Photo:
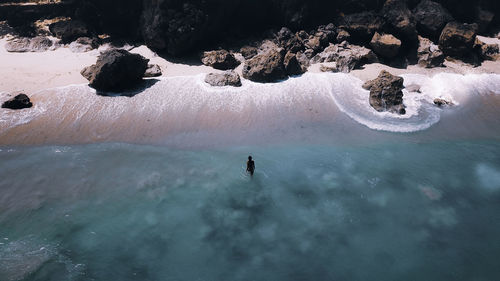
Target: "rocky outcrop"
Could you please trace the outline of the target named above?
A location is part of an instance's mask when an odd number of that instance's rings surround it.
[[[241,63],[235,58],[235,56],[226,50],[216,50],[214,51],[208,51],[203,53],[202,59],[202,63],[205,65],[210,66],[216,69],[222,70],[226,70],[233,69]]]
[[[118,92],[136,88],[141,82],[148,65],[148,60],[137,54],[132,54],[125,50],[113,49],[103,52],[98,58],[96,64],[83,69],[81,73],[89,82],[90,86],[100,91],[113,92]]]
[[[349,33],[351,38],[354,42],[365,43],[369,42],[373,36],[375,32],[383,30],[385,23],[384,19],[376,13],[372,12],[363,12],[344,16],[344,17],[339,20],[339,27]]]
[[[207,74],[205,78],[205,82],[212,86],[220,87],[225,86],[229,86],[238,87],[242,86],[241,80],[239,75],[235,72],[232,70],[231,70],[221,73],[213,73]]]
[[[285,50],[281,49],[271,49],[267,51],[256,56],[249,60],[247,60],[243,68],[243,77],[250,80],[257,82],[274,82],[286,78],[287,74],[284,65]]]
[[[414,17],[412,13],[408,8],[406,0],[386,0],[383,7],[382,12],[386,21],[389,25],[392,31],[401,38],[404,38],[410,40],[416,40],[417,33],[416,30],[416,22]]]
[[[159,65],[155,64],[148,64],[147,68],[144,74],[144,77],[149,78],[154,77],[158,77],[162,75],[162,71]]]
[[[430,40],[419,36],[419,45],[417,53],[418,59],[418,64],[422,67],[428,68],[439,67],[443,66],[444,61],[445,57],[443,53],[437,45],[436,45]]]
[[[393,113],[402,114],[406,113],[405,107],[403,104],[403,91],[402,93],[404,78],[397,76],[395,76],[384,70],[383,70],[376,79],[366,82],[363,86],[363,88],[370,91],[369,104],[376,110],[380,112],[388,111]]]
[[[54,43],[49,38],[41,36],[31,38],[25,38],[27,37],[15,39],[5,44],[5,49],[9,52],[43,52],[49,50],[54,49]]]
[[[29,97],[25,94],[19,94],[12,99],[7,101],[2,104],[2,108],[5,108],[17,110],[27,108],[31,108],[33,105]]]
[[[244,58],[245,59],[247,60],[252,58],[253,57],[258,54],[258,50],[256,47],[246,46],[245,46],[240,49],[240,52]]]
[[[436,2],[427,0],[422,0],[413,11],[417,24],[417,28],[419,32],[422,36],[430,38],[435,41],[437,41],[443,29],[447,23],[453,21],[453,18],[449,12],[440,4]]]
[[[49,27],[50,32],[57,38],[61,39],[62,43],[69,43],[81,37],[86,37],[90,35],[90,33],[87,26],[84,22],[76,20],[71,20],[67,21],[61,21],[51,24]]]
[[[354,69],[358,68],[365,64],[371,63],[378,62],[378,59],[374,52],[367,48],[355,45],[352,45],[346,42],[339,44],[331,45],[322,52],[316,55],[312,60],[313,63],[330,62],[336,62],[336,66],[338,71],[347,73]]]
[[[386,58],[393,58],[397,56],[402,42],[391,34],[379,34],[377,31],[371,40],[370,45],[376,54]]]
[[[439,39],[439,46],[445,55],[454,57],[461,58],[471,53],[472,49],[473,49],[476,37],[477,25],[475,24],[464,24],[456,22],[450,22],[444,28]]]

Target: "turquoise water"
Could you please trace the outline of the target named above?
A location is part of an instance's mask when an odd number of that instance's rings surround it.
[[[98,144],[83,146],[52,146],[15,148],[1,147],[0,155],[0,280],[241,280],[497,280],[500,275],[500,143],[496,141],[436,141],[415,142],[406,140],[372,145],[295,144],[251,147],[233,147],[180,150],[166,147],[122,144]],[[245,157],[252,153],[258,167],[253,179],[245,174]]]

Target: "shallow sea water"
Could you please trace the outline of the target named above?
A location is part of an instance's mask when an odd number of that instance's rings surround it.
[[[285,144],[266,146],[231,146],[180,150],[167,147],[110,143],[79,146],[1,147],[0,155],[0,280],[124,280],[437,280],[496,280],[500,274],[498,259],[500,250],[500,142],[485,140],[457,141],[387,141],[382,144]],[[253,179],[245,173],[245,158],[249,153],[255,157],[257,171]]]

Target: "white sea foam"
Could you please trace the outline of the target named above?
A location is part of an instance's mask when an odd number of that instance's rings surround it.
[[[21,125],[36,121],[38,126],[31,126],[26,134],[37,135],[44,134],[59,141],[137,141],[154,142],[168,137],[186,139],[196,136],[208,141],[227,136],[240,136],[244,140],[250,132],[255,136],[261,136],[267,133],[280,134],[285,131],[301,128],[303,124],[321,123],[334,128],[339,124],[339,113],[343,112],[359,123],[372,129],[393,132],[413,132],[426,129],[439,122],[442,111],[433,104],[434,98],[444,98],[464,107],[468,97],[478,94],[489,93],[500,94],[500,75],[492,74],[473,75],[439,74],[433,77],[411,74],[403,75],[406,85],[417,84],[421,86],[421,93],[404,91],[404,101],[408,114],[400,115],[384,112],[378,112],[369,105],[369,92],[362,88],[362,81],[352,75],[324,73],[320,74],[308,73],[300,77],[291,78],[281,82],[268,84],[256,83],[243,79],[243,87],[212,87],[204,82],[205,75],[160,78],[148,88],[132,97],[121,96],[107,97],[96,95],[96,91],[85,85],[74,85],[34,93],[35,107],[20,111],[0,109],[0,133]]]

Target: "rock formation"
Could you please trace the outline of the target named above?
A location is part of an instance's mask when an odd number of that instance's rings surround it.
[[[402,93],[404,78],[397,76],[395,76],[384,70],[383,70],[376,79],[366,82],[363,86],[363,88],[370,91],[369,101],[371,106],[376,110],[380,112],[387,111],[399,114],[406,114],[405,106],[403,104],[403,91]]]

